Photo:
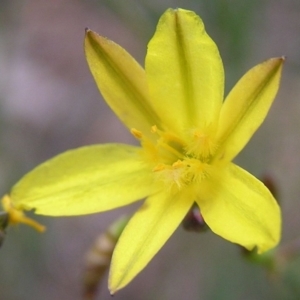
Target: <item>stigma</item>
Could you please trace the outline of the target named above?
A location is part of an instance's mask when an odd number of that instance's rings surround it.
[[[215,142],[215,133],[210,127],[206,127],[205,129],[200,130],[198,129],[192,130],[190,139],[186,148],[186,153],[191,156],[199,159],[205,162],[210,161],[213,156],[217,148],[217,146]]]
[[[213,140],[209,134],[209,130],[205,132],[198,130],[193,130],[188,138],[184,137],[182,139],[171,132],[159,129],[154,125],[149,130],[152,135],[152,138],[148,138],[149,134],[145,134],[134,128],[130,130],[134,137],[141,141],[142,149],[142,160],[150,166],[153,173],[158,181],[162,181],[165,185],[167,189],[174,190],[179,190],[189,185],[197,184],[208,177],[210,172],[210,167],[209,163],[212,155],[215,150],[215,146]]]

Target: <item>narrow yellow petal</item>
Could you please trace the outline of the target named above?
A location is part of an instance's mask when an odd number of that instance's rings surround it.
[[[160,126],[161,123],[150,104],[146,79],[145,72],[141,67],[122,47],[90,30],[87,29],[85,41],[85,52],[87,61],[91,72],[101,93],[108,104],[120,119],[129,129],[134,128],[146,133],[150,130],[151,126],[155,125]]]
[[[205,221],[208,225],[215,233],[232,242],[237,243],[250,250],[257,247],[259,253],[264,252],[274,247],[278,244],[280,238],[281,224],[281,216],[279,206],[267,188],[256,178],[244,170],[233,164],[229,164],[228,167],[208,180],[204,181],[199,192],[200,195],[197,201]]]
[[[149,262],[165,243],[178,226],[192,205],[194,200],[188,192],[172,195],[165,193],[160,193],[149,197],[142,207],[136,213],[130,220],[120,237],[113,255],[109,278],[109,287],[112,294],[119,290],[129,283]]]
[[[149,91],[155,108],[168,127],[178,134],[186,133],[186,129],[196,127],[201,130],[208,126],[216,125],[223,98],[224,78],[222,62],[217,47],[213,41],[205,31],[203,22],[194,12],[181,9],[174,10],[170,9],[164,13],[159,22],[154,36],[149,43],[146,59],[146,73],[149,84]]]
[[[139,161],[139,147],[117,144],[107,144],[105,145],[94,145],[68,151],[40,165],[26,175],[12,188],[11,195],[11,200],[14,206],[19,209],[35,209],[38,214],[57,216],[80,215],[103,211],[126,205],[149,195],[153,189],[151,171]]]
[[[216,156],[216,160],[220,159],[226,161],[231,161],[244,147],[265,118],[274,99],[278,90],[284,58],[281,57],[268,60],[248,71],[238,82],[227,97],[222,108],[221,112],[217,137],[217,142],[220,147]]]

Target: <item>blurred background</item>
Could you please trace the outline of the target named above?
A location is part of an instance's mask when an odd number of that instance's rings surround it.
[[[266,121],[236,160],[239,164],[258,177],[271,176],[276,184],[283,213],[283,230],[282,245],[287,245],[296,239],[300,239],[300,133],[300,2],[296,0],[133,0],[59,0],[45,1],[23,0],[0,0],[0,187],[2,195],[25,173],[41,162],[65,150],[89,144],[112,142],[136,143],[131,136],[106,105],[97,90],[86,64],[83,49],[84,29],[88,27],[120,44],[143,65],[147,43],[153,34],[160,15],[169,7],[191,9],[201,16],[208,32],[219,47],[226,71],[226,92],[251,67],[268,58],[283,55],[287,56],[281,88],[276,100]],[[281,276],[273,278],[260,266],[250,262],[243,257],[241,249],[209,232],[199,234],[186,232],[180,227],[166,245],[144,271],[127,287],[113,297],[120,300],[181,299],[221,300],[300,299],[300,261],[297,257],[284,265]],[[104,231],[119,215],[133,212],[138,206],[131,206],[120,210],[88,216],[69,218],[34,217],[48,227],[43,235],[25,226],[8,229],[6,239],[0,251],[0,300],[48,300],[53,299],[74,300],[81,299],[82,287],[83,257],[98,234]],[[97,299],[111,299],[104,279]]]

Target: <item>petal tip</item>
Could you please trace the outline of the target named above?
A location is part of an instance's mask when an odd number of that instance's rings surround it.
[[[282,66],[286,59],[286,56],[282,55],[284,56],[276,57],[270,59],[268,60],[274,62],[274,65]]]
[[[112,279],[109,279],[108,288],[111,296],[114,296],[116,293],[117,292],[121,289],[117,287],[112,285],[111,280]]]

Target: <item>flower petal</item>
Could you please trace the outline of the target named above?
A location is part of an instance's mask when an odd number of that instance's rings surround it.
[[[217,48],[215,44],[205,31],[203,22],[194,12],[181,9],[174,10],[170,9],[164,13],[159,22],[154,36],[149,43],[146,59],[146,71],[152,103],[157,112],[164,121],[168,127],[178,134],[185,133],[187,128],[195,128],[202,129],[207,127],[216,125],[223,98],[224,78],[222,62]]]
[[[131,146],[118,144],[107,144],[105,145],[94,145],[68,151],[40,165],[26,175],[12,188],[11,195],[12,204],[18,209],[36,209],[36,213],[45,215],[60,216],[89,214],[107,210],[126,205],[149,195],[152,191],[152,175],[148,167],[143,165],[139,159],[139,148]]]
[[[143,205],[130,220],[123,232],[114,251],[111,266],[109,280],[109,287],[112,294],[126,285],[142,270],[165,243],[178,226],[192,205],[194,200],[189,193],[180,193],[173,195],[165,192],[159,193],[148,198]]]
[[[280,77],[284,59],[282,57],[268,60],[250,70],[242,77],[229,94],[226,99],[222,108],[221,112],[217,137],[217,142],[220,146],[216,155],[216,159],[221,159],[228,162],[232,160],[244,147],[265,118],[274,99],[278,90]]]
[[[87,29],[85,41],[85,52],[87,61],[91,72],[101,93],[108,104],[120,119],[129,129],[134,128],[144,132],[150,132],[151,126],[155,125],[160,126],[160,121],[152,108],[150,104],[146,79],[145,72],[142,68],[122,47],[90,30]]]
[[[281,218],[279,206],[267,188],[256,178],[244,170],[231,163],[222,173],[214,176],[209,180],[204,181],[201,187],[199,199],[197,201],[205,221],[208,225],[215,233],[232,242],[237,243],[250,250],[257,246],[259,254],[275,246],[279,242],[281,226]]]

